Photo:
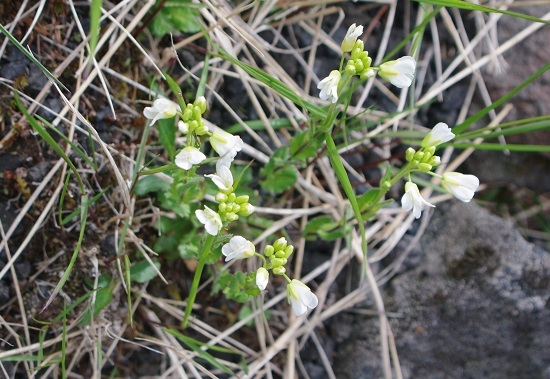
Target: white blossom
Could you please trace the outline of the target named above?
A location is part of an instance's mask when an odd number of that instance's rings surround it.
[[[269,280],[269,274],[268,272],[265,268],[261,267],[257,270],[256,275],[256,284],[258,288],[262,291],[265,290]]]
[[[221,158],[219,159],[222,161],[219,166],[229,166],[238,152],[241,151],[244,145],[242,140],[239,136],[235,136],[222,130],[215,130],[210,138],[210,143],[213,148],[218,154]]]
[[[331,99],[331,102],[335,104],[338,99],[338,87],[341,77],[341,73],[337,70],[333,70],[329,75],[318,83],[317,88],[321,90],[319,96],[321,100],[327,100]]]
[[[153,107],[148,107],[144,108],[143,115],[147,118],[152,120],[151,125],[153,125],[157,120],[162,119],[173,118],[176,114],[178,109],[174,104],[174,103],[169,100],[165,99],[158,99],[153,102]]]
[[[221,166],[217,167],[217,171],[216,174],[210,174],[204,176],[211,178],[214,183],[221,191],[230,191],[232,188],[234,182],[232,174],[230,170],[227,166]]]
[[[249,258],[253,256],[255,252],[255,248],[252,242],[248,241],[244,237],[240,236],[235,236],[230,239],[229,243],[225,244],[222,248],[222,254],[226,257],[225,261],[227,262],[233,259],[242,259]]]
[[[312,293],[309,287],[300,281],[293,278],[291,282],[287,286],[287,298],[289,303],[292,307],[293,311],[296,316],[300,316],[306,313],[308,307],[314,309],[318,304],[318,299],[314,293]]]
[[[420,218],[423,210],[427,207],[436,207],[432,204],[423,199],[419,191],[418,186],[414,183],[409,181],[405,185],[405,193],[401,200],[402,208],[406,211],[414,210],[412,211],[416,219]]]
[[[363,26],[361,25],[357,26],[354,22],[349,28],[341,44],[341,47],[343,52],[351,52],[356,42],[358,37],[363,34]]]
[[[199,221],[204,225],[206,230],[208,234],[213,235],[217,235],[222,227],[222,222],[220,217],[218,213],[206,206],[204,210],[195,210],[195,214]]]
[[[405,88],[410,86],[414,77],[416,67],[416,63],[414,58],[410,56],[405,56],[395,60],[389,61],[380,65],[379,75],[384,79],[399,88]]]
[[[441,183],[444,189],[453,195],[454,197],[463,202],[470,202],[473,197],[479,186],[479,180],[476,176],[472,175],[467,175],[457,172],[447,172],[442,175],[442,181]]]
[[[187,134],[189,131],[189,124],[183,121],[183,120],[179,120],[177,126],[179,130],[182,134]]]
[[[430,133],[422,140],[421,145],[423,147],[427,147],[436,146],[442,143],[448,142],[453,139],[455,135],[448,126],[447,124],[441,122],[436,124]]]
[[[179,167],[183,169],[188,170],[194,165],[200,164],[206,157],[201,151],[196,148],[191,146],[187,146],[178,153],[175,157],[175,164]]]

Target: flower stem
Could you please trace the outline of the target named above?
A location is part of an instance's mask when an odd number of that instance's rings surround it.
[[[206,263],[207,256],[209,254],[215,238],[216,237],[209,234],[206,237],[203,247],[201,251],[199,260],[194,276],[185,311],[184,319],[182,323],[183,328],[186,328],[188,326],[189,318],[196,297],[199,284],[203,269]]]

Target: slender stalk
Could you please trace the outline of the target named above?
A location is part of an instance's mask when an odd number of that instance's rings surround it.
[[[186,328],[188,326],[189,318],[194,303],[196,298],[198,288],[207,257],[212,247],[215,237],[209,234],[206,237],[206,238],[201,251],[199,260],[198,265],[196,269],[186,307],[185,312],[184,319],[182,323],[183,328]]]

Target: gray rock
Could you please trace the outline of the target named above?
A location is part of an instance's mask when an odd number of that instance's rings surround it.
[[[400,274],[383,290],[387,312],[397,312],[401,317],[391,319],[390,323],[394,334],[404,378],[542,378],[549,374],[550,360],[550,254],[524,240],[518,231],[504,220],[475,205],[455,202],[439,205],[420,244],[423,254],[419,265],[410,265],[411,269]],[[378,324],[376,317],[357,316],[351,338],[339,346],[335,366],[338,378],[382,378],[379,355]]]

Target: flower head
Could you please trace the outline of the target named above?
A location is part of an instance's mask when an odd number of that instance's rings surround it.
[[[235,136],[222,130],[216,130],[210,138],[210,143],[214,150],[218,153],[221,158],[222,162],[227,166],[231,163],[238,152],[241,151],[244,145],[242,140],[239,136]]]
[[[413,213],[416,219],[420,218],[423,210],[427,207],[436,207],[432,204],[423,199],[419,191],[418,186],[414,183],[409,181],[405,185],[405,193],[401,199],[402,207],[405,211],[413,210]]]
[[[217,167],[217,171],[216,174],[210,174],[204,176],[211,178],[214,183],[221,191],[231,191],[234,182],[232,174],[230,170],[227,166],[221,166]]]
[[[455,172],[447,172],[442,175],[442,181],[441,183],[445,190],[450,193],[459,200],[463,202],[470,202],[479,186],[479,180],[476,176],[472,175],[466,175],[461,173]]]
[[[341,77],[341,73],[337,70],[333,70],[328,76],[319,82],[317,88],[321,90],[319,96],[321,100],[327,100],[331,99],[332,103],[336,103],[338,99],[338,87]]]
[[[175,164],[179,167],[183,169],[188,170],[194,165],[200,164],[206,157],[201,151],[196,148],[191,146],[187,146],[178,153],[175,158]]]
[[[233,259],[242,259],[249,258],[253,256],[255,252],[255,248],[252,242],[248,241],[244,237],[240,236],[235,236],[230,239],[229,243],[225,244],[222,248],[222,254],[226,257],[225,261],[227,262]]]
[[[265,268],[261,267],[257,270],[256,275],[256,284],[258,288],[262,291],[265,290],[266,287],[268,283],[269,278],[269,274],[268,272]]]
[[[414,77],[416,67],[416,63],[414,58],[410,56],[405,56],[395,60],[389,61],[380,65],[379,75],[384,79],[399,88],[405,88],[410,86]]]
[[[422,140],[421,145],[423,147],[427,147],[436,146],[442,143],[448,142],[453,139],[455,135],[448,126],[447,124],[441,122],[436,124],[430,133]]]
[[[143,115],[147,118],[152,120],[151,125],[153,125],[157,120],[171,118],[175,116],[177,112],[178,108],[170,101],[166,99],[158,99],[153,102],[153,107],[148,107],[144,108]]]
[[[354,22],[349,28],[341,44],[342,51],[345,52],[351,52],[354,46],[357,39],[363,32],[363,26],[361,25],[357,26]]]
[[[199,221],[204,225],[206,230],[208,234],[214,235],[218,234],[222,227],[222,222],[220,217],[218,213],[206,206],[204,210],[195,210],[195,214]]]
[[[308,307],[314,309],[318,304],[318,299],[315,294],[311,292],[310,288],[299,280],[293,279],[287,286],[287,297],[288,301],[291,305],[295,315],[300,316],[306,313]]]

